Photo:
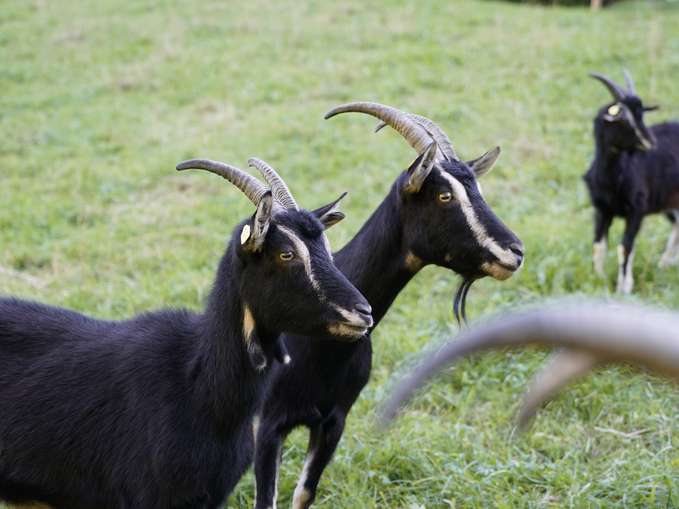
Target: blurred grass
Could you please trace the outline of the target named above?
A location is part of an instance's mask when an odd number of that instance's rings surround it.
[[[348,189],[347,220],[329,233],[335,247],[341,246],[367,217],[414,155],[395,133],[370,134],[374,122],[356,115],[322,121],[323,112],[345,100],[375,100],[432,117],[446,128],[462,156],[471,158],[497,143],[505,149],[496,170],[482,182],[488,202],[527,244],[526,269],[508,282],[481,281],[470,294],[469,313],[474,317],[568,293],[612,296],[616,263],[613,252],[608,258],[609,281],[601,282],[590,271],[591,211],[581,177],[592,155],[591,118],[608,93],[586,75],[594,69],[620,78],[623,65],[633,71],[643,97],[664,107],[653,119],[679,117],[679,6],[676,1],[622,2],[594,15],[588,9],[540,7],[491,2],[305,2],[257,0],[251,2],[4,0],[0,12],[0,292],[71,307],[100,317],[119,317],[160,306],[201,306],[230,229],[252,209],[241,194],[215,177],[199,174],[175,174],[173,165],[186,157],[207,156],[245,167],[248,156],[259,156],[280,170],[303,205],[315,208]],[[532,432],[524,437],[512,436],[512,417],[523,385],[545,355],[540,353],[497,353],[466,361],[428,389],[389,433],[375,432],[375,407],[387,394],[390,375],[412,364],[412,354],[427,344],[455,335],[449,303],[456,278],[440,269],[428,268],[405,290],[375,334],[374,377],[354,409],[336,459],[322,480],[317,508],[584,507],[679,507],[678,396],[676,388],[623,368],[614,368],[581,382],[542,411]],[[648,218],[640,235],[635,263],[638,290],[631,299],[678,307],[679,270],[655,268],[669,229],[664,218]],[[285,450],[279,500],[288,507],[305,450],[305,435],[298,430]],[[251,507],[254,483],[248,474],[230,501],[229,507]],[[612,241],[621,234],[621,224],[615,224]]]

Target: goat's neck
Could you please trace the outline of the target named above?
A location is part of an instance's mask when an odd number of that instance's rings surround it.
[[[227,251],[220,264],[216,280],[208,299],[202,322],[202,328],[193,368],[198,400],[220,430],[226,432],[240,426],[242,420],[253,413],[254,409],[265,373],[256,372],[249,359],[243,331],[244,313],[244,305],[239,292],[239,263],[234,253]]]
[[[366,222],[354,238],[334,256],[336,265],[369,301],[372,307],[375,324],[379,322],[403,287],[409,282],[416,272],[405,267],[404,261],[408,253],[402,242],[402,227],[400,217],[400,198],[395,184],[389,194]]]
[[[600,179],[613,179],[617,178],[618,164],[621,154],[620,150],[604,142],[602,138],[595,131],[595,154],[592,166]]]

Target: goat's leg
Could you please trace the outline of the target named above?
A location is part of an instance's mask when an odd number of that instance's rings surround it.
[[[671,210],[666,215],[672,224],[672,229],[668,238],[666,248],[659,262],[659,267],[665,267],[677,264],[679,260],[679,210]]]
[[[255,453],[256,500],[255,509],[275,509],[277,496],[278,480],[283,443],[288,433],[266,421],[262,421],[258,426]]]
[[[331,417],[311,429],[309,445],[302,473],[295,488],[292,509],[308,509],[314,501],[319,481],[325,468],[331,460],[343,433],[345,422],[345,415],[335,412]]]
[[[618,248],[618,260],[619,266],[617,288],[617,292],[627,294],[631,293],[634,284],[633,273],[634,241],[640,229],[643,218],[643,214],[635,213],[627,217],[622,243]]]
[[[613,217],[610,215],[597,208],[595,211],[595,226],[593,248],[593,264],[595,273],[603,277],[605,276],[605,271],[604,267],[607,248],[607,243],[608,231],[611,225]]]

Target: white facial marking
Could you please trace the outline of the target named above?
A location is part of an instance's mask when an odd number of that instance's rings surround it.
[[[675,214],[675,221],[672,226],[672,229],[668,238],[666,248],[659,262],[659,266],[664,268],[672,265],[676,265],[679,261],[679,221],[676,217],[676,211]]]
[[[625,251],[624,246],[620,245],[618,247],[618,258],[619,268],[618,275],[617,290],[619,293],[628,294],[632,292],[634,284],[632,265],[633,267],[634,250],[631,251],[627,257],[627,263],[625,267]]]
[[[278,228],[283,234],[287,236],[294,247],[298,255],[303,262],[307,276],[312,286],[323,300],[325,300],[320,289],[320,286],[314,276],[311,265],[311,257],[307,246],[294,231],[284,226],[278,225]]]
[[[290,355],[286,354],[283,359],[283,364],[287,365],[290,364],[291,360],[291,359]]]
[[[309,469],[315,454],[315,450],[310,450],[307,454],[302,472],[294,491],[293,500],[293,509],[305,509],[307,503],[311,497],[311,493],[307,490],[305,486],[308,476]]]
[[[593,244],[593,264],[596,275],[597,274],[600,276],[605,276],[605,261],[607,249],[607,244],[605,239],[602,240]]]
[[[241,245],[244,245],[250,237],[251,229],[249,225],[245,224],[242,229],[240,237],[240,241]]]
[[[631,125],[637,137],[641,142],[645,149],[651,149],[652,145],[650,141],[642,134],[634,117],[628,108],[622,108],[628,121]]]
[[[495,239],[490,236],[479,220],[468,196],[463,184],[450,174],[443,170],[439,169],[439,173],[445,180],[449,182],[452,191],[459,202],[467,223],[474,235],[477,241],[481,246],[489,251],[502,263],[510,267],[516,266],[517,259],[515,254],[509,250],[502,248]]]

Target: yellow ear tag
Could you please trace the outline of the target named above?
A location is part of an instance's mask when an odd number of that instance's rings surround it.
[[[250,233],[251,231],[250,227],[247,223],[243,228],[241,233],[240,238],[241,245],[243,245],[247,242],[250,237]]]
[[[620,110],[620,106],[619,104],[615,104],[611,106],[610,106],[608,110],[608,114],[612,116],[616,116],[619,114]]]

